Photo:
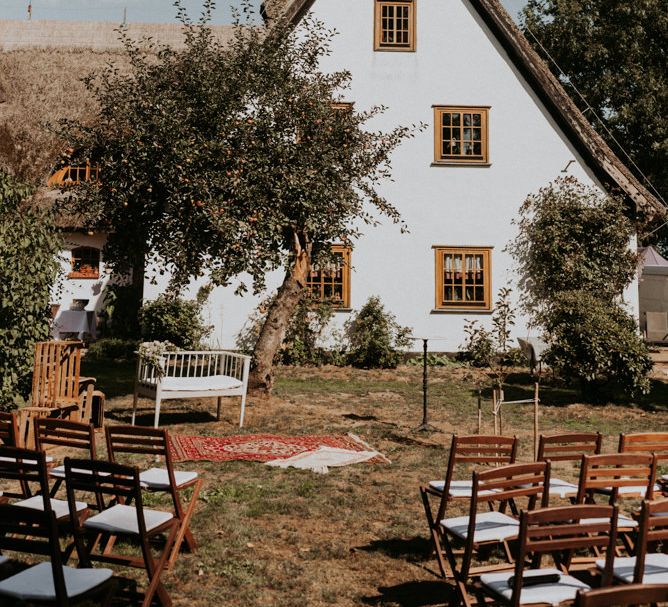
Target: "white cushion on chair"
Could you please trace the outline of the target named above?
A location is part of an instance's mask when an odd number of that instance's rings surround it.
[[[551,478],[549,486],[549,495],[556,495],[561,498],[564,498],[577,495],[579,486],[562,479],[556,478]]]
[[[636,495],[639,497],[644,497],[646,493],[647,489],[647,485],[640,485],[636,486],[626,486],[618,488],[618,495]],[[594,490],[598,493],[609,495],[613,491],[612,487],[605,487]],[[658,484],[654,484],[653,489],[654,492],[661,492],[661,488]]]
[[[650,553],[646,555],[642,584],[668,584],[668,554],[658,553]],[[613,574],[616,579],[626,583],[632,583],[636,561],[636,557],[618,557],[614,559]],[[596,560],[596,567],[602,571],[605,567],[605,560]]]
[[[9,559],[7,557],[0,555],[0,565],[8,561]]]
[[[52,509],[57,519],[68,517],[70,513],[68,503],[66,500],[51,498],[50,501]],[[44,511],[44,503],[42,495],[37,495],[21,501],[17,502],[13,505],[32,509],[40,511]],[[77,512],[83,511],[88,507],[86,503],[80,502],[75,502],[76,506]]]
[[[1,456],[0,461],[14,462],[18,460],[15,458]],[[22,460],[27,464],[31,465],[35,465],[37,463],[36,460],[26,459]],[[45,459],[46,463],[50,463],[54,461],[53,457],[47,455]]]
[[[456,498],[470,498],[472,495],[472,489],[473,487],[472,480],[452,480],[450,486],[449,495]],[[445,485],[445,480],[435,480],[429,482],[429,486],[436,491],[443,492]],[[486,490],[480,492],[480,495],[488,495],[494,492],[494,490]]]
[[[87,528],[116,533],[139,534],[136,508],[134,507],[122,504],[118,504],[89,518],[84,523],[84,527]],[[173,518],[173,513],[147,509],[143,509],[146,530],[150,531],[160,526]]]
[[[65,465],[61,465],[49,470],[49,475],[56,478],[65,479]],[[73,472],[91,474],[93,473],[89,470],[86,470],[74,468],[72,470]],[[98,474],[100,476],[109,476],[111,473],[99,471]]]
[[[626,516],[622,514],[618,514],[618,528],[635,528],[638,526],[638,522],[633,519]],[[609,522],[610,518],[599,517],[601,518],[587,518],[580,521],[583,524],[594,524],[606,522]]]
[[[523,587],[521,591],[520,604],[549,604],[555,606],[565,601],[574,600],[579,589],[589,590],[589,586],[573,577],[564,574],[555,569],[539,569],[523,571],[523,579],[534,576],[559,574],[559,581],[531,586]],[[499,595],[509,600],[512,595],[512,589],[508,584],[508,580],[513,576],[514,572],[483,574],[480,578],[481,583],[495,594]]]
[[[519,521],[505,514],[494,511],[477,514],[474,536],[474,541],[477,543],[489,541],[500,541],[517,535],[519,531]],[[461,539],[466,539],[468,534],[469,516],[463,516],[442,520],[440,524],[452,533]]]
[[[0,582],[0,594],[22,600],[44,601],[56,599],[51,562],[43,562],[6,579]],[[79,569],[63,566],[63,571],[68,598],[74,598],[91,590],[110,579],[112,575],[112,570],[104,568],[94,569],[90,568]]]
[[[174,391],[186,391],[221,390],[241,388],[244,383],[236,378],[224,375],[213,375],[215,376],[197,377],[172,377],[166,376],[162,378],[161,385],[163,390]]]
[[[169,489],[169,478],[167,469],[155,468],[150,469],[140,473],[140,481],[142,486],[149,489],[160,490],[164,490]],[[174,471],[174,475],[177,488],[197,478],[199,473],[192,471]]]

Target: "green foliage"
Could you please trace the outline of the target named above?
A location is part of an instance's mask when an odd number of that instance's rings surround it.
[[[666,67],[666,49],[668,45],[668,22],[665,0],[581,0],[575,1],[553,0],[530,0],[524,12],[525,31],[528,39],[557,77],[561,78],[574,102],[584,111],[587,107],[570,83],[578,89],[604,122],[610,133],[603,128],[592,112],[585,110],[585,115],[613,149],[619,152],[618,142],[653,183],[664,198],[668,198],[668,126],[665,119],[665,109],[668,105],[668,71]],[[548,52],[568,77],[563,77],[556,66],[547,57]]]
[[[139,344],[138,340],[115,338],[103,338],[95,341],[90,344],[86,355],[86,359],[97,361],[133,360]]]
[[[27,398],[30,392],[35,342],[49,338],[50,307],[50,293],[58,272],[57,256],[61,248],[61,241],[54,229],[52,213],[30,206],[26,201],[32,191],[18,183],[0,171],[0,410],[8,409]]]
[[[108,285],[105,291],[104,307],[101,314],[106,320],[106,334],[112,337],[131,340],[139,337],[140,331],[138,317],[140,302],[136,286],[131,285]]]
[[[411,332],[410,328],[401,326],[397,323],[394,315],[386,310],[378,297],[372,296],[354,316],[345,323],[345,334],[348,344],[347,360],[353,367],[364,368],[396,368],[400,360],[400,351],[412,345]]]
[[[188,301],[170,294],[165,294],[160,296],[155,300],[144,304],[139,313],[139,317],[142,338],[146,341],[168,341],[180,348],[191,349],[198,349],[201,345],[201,340],[210,333],[211,327],[204,325],[201,315],[201,301]]]
[[[585,396],[592,397],[605,383],[618,389],[616,397],[644,392],[648,387],[646,376],[652,366],[639,335],[637,323],[619,303],[623,290],[636,274],[637,256],[629,247],[634,231],[633,225],[626,215],[623,201],[604,195],[595,189],[586,187],[570,177],[556,181],[528,198],[521,208],[518,235],[509,248],[519,266],[524,306],[532,315],[534,323],[543,328],[550,347],[543,359],[566,379],[579,379]]]
[[[652,363],[646,346],[640,338],[635,320],[617,303],[610,303],[585,290],[563,292],[557,295],[548,313],[543,315],[545,331],[552,346],[544,356],[545,362],[567,380],[579,380],[586,396],[593,398],[610,397],[618,399],[621,393],[631,396],[648,393],[650,386],[647,375],[652,370]]]
[[[470,362],[473,366],[480,367],[488,367],[495,355],[495,348],[493,334],[476,320],[467,320],[464,325],[465,341],[462,347],[461,356],[462,359]]]
[[[337,364],[341,362],[339,339],[335,332],[326,333],[330,321],[333,315],[332,303],[314,300],[307,291],[292,314],[286,334],[275,361],[277,364],[294,365],[310,365]],[[268,297],[263,300],[253,312],[236,338],[236,348],[245,354],[252,354],[273,297]]]
[[[430,367],[435,367],[456,368],[461,364],[446,355],[442,355],[434,353],[427,353],[427,365]],[[424,366],[424,357],[423,356],[414,356],[405,363],[410,366]]]
[[[556,295],[564,291],[589,289],[599,297],[611,301],[620,294],[635,275],[637,268],[637,256],[630,248],[629,244],[635,232],[633,223],[628,219],[623,201],[617,198],[603,195],[597,188],[585,186],[570,176],[557,180],[528,197],[521,207],[517,237],[508,247],[518,266],[523,305],[531,313],[536,314],[543,308],[550,305]]]

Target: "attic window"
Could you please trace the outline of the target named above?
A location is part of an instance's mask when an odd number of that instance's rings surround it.
[[[83,182],[98,181],[100,172],[99,165],[87,162],[84,164],[77,164],[67,165],[59,169],[52,174],[48,181],[48,185],[53,187],[75,185]]]
[[[375,20],[374,51],[415,51],[415,24],[416,0],[391,1],[387,0],[375,0]]]
[[[71,271],[67,278],[91,279],[95,279],[99,278],[100,254],[100,250],[92,247],[79,247],[72,250],[71,265]]]
[[[469,107],[435,106],[435,153],[434,162],[445,164],[488,164],[489,160],[488,149],[488,118],[489,108],[483,107]]]

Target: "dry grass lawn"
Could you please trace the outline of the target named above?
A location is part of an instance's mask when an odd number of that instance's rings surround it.
[[[419,483],[443,476],[451,433],[476,432],[476,399],[472,380],[463,369],[432,369],[430,381],[430,421],[439,431],[426,435],[412,431],[421,421],[421,368],[406,366],[394,371],[363,371],[333,368],[280,368],[274,397],[266,400],[251,398],[245,433],[268,432],[292,435],[354,432],[389,457],[393,464],[362,464],[333,470],[327,475],[272,468],[255,462],[183,463],[178,467],[198,470],[206,480],[192,528],[201,546],[195,554],[183,553],[174,570],[164,577],[176,606],[399,605],[403,606],[448,605],[452,589],[435,576],[436,562],[428,555],[427,530],[418,493]],[[652,400],[663,402],[667,386],[657,379],[653,395],[640,406],[597,406],[574,404],[575,393],[547,385],[542,394],[541,427],[543,431],[598,429],[607,434],[605,449],[614,450],[619,431],[657,430],[668,427],[668,410],[651,404]],[[215,402],[173,401],[164,405],[161,422],[174,433],[224,435],[237,434],[238,404],[230,404],[219,423],[214,418]],[[87,374],[98,374],[98,383],[108,392],[108,423],[127,423],[131,407],[131,366],[119,364],[86,369]],[[529,459],[532,453],[530,406],[509,406],[504,420],[505,432],[521,436],[521,459]],[[511,376],[508,399],[530,394],[527,375]],[[152,424],[152,405],[143,400],[140,423]],[[491,431],[490,405],[487,401],[484,431]]]

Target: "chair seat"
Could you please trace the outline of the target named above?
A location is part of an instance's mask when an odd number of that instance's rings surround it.
[[[519,529],[519,521],[505,514],[495,511],[477,514],[474,535],[474,542],[477,543],[495,541],[501,541],[518,535]],[[442,520],[440,524],[454,535],[463,540],[467,538],[468,534],[469,516],[463,516]]]
[[[0,566],[9,560],[7,557],[0,555]]]
[[[0,461],[14,462],[17,461],[16,458],[6,457],[2,456],[1,458],[0,456]],[[55,459],[51,456],[46,455],[45,459],[46,463],[52,463]],[[37,464],[36,460],[33,460],[27,459],[25,460],[24,460],[26,464],[33,465]]]
[[[647,487],[642,485],[636,486],[626,486],[618,488],[618,495],[633,496],[644,497],[647,491]],[[603,487],[605,488],[596,489],[596,492],[601,494],[610,495],[613,491],[612,487]],[[661,492],[661,486],[655,483],[653,486],[653,492]]]
[[[0,582],[0,594],[24,601],[55,601],[56,597],[51,562],[42,562]],[[104,568],[94,569],[90,568],[79,569],[63,566],[63,572],[65,581],[66,591],[69,598],[73,598],[83,594],[95,588],[110,579],[112,575],[112,570]]]
[[[642,584],[668,584],[668,554],[658,553],[651,553],[646,555]],[[636,557],[616,557],[614,561],[613,574],[616,579],[625,583],[633,583],[635,565],[636,561]],[[603,570],[605,566],[605,560],[597,560],[596,565],[598,569]]]
[[[84,523],[84,528],[93,529],[118,534],[138,534],[137,510],[134,507],[122,504],[118,504],[104,511],[87,519]],[[149,532],[159,527],[173,518],[173,513],[147,509],[143,509],[146,529]]]
[[[140,473],[140,482],[143,487],[154,490],[166,490],[170,488],[168,472],[167,469],[155,468],[150,469]],[[174,475],[177,488],[181,487],[194,480],[198,477],[198,473],[194,471],[174,471]]]
[[[70,515],[68,501],[52,498],[50,500],[52,510],[58,520],[68,517]],[[14,505],[40,511],[44,511],[44,503],[42,495],[37,495],[15,503]],[[75,502],[77,511],[78,513],[84,510],[89,506],[85,503],[81,502]]]
[[[635,520],[622,514],[618,514],[618,529],[631,528],[637,528],[639,523]],[[594,524],[604,522],[608,522],[609,519],[603,518],[588,518],[586,519],[582,519],[580,523],[587,524]]]
[[[551,478],[549,485],[549,494],[564,498],[577,495],[578,491],[578,486],[570,482],[557,478]]]
[[[562,573],[555,569],[538,569],[523,572],[523,579],[541,575],[559,575],[559,581],[523,587],[521,591],[520,600],[520,605],[537,604],[547,604],[556,606],[565,601],[571,601],[575,599],[578,591],[582,589],[589,590],[589,586],[573,577]],[[479,578],[482,585],[493,593],[509,600],[512,595],[512,589],[508,584],[508,580],[513,576],[514,572],[484,574]]]
[[[472,498],[472,480],[453,480],[450,484],[449,496],[455,498]],[[445,485],[445,480],[435,480],[428,483],[430,487],[435,490],[442,493]],[[480,495],[488,495],[496,491],[485,490],[480,492]]]
[[[65,465],[61,465],[53,468],[48,471],[49,475],[55,478],[65,479]],[[91,471],[82,469],[72,468],[73,472],[91,474]],[[109,476],[109,473],[105,472],[98,472],[99,476]]]

